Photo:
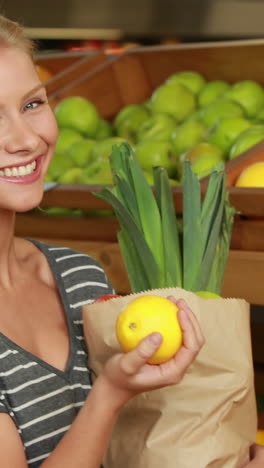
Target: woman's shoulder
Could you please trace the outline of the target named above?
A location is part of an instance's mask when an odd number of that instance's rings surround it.
[[[98,260],[84,252],[71,248],[71,247],[48,244],[33,240],[34,244],[40,249],[47,259],[53,272],[61,277],[68,292],[79,289],[78,285],[84,285],[96,292],[96,296],[98,295],[97,288],[101,295],[105,289],[108,293],[114,291],[105,272]]]

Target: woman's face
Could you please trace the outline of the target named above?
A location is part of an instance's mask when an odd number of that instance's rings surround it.
[[[52,111],[48,104],[45,88],[41,84],[30,57],[22,51],[14,48],[6,48],[0,47],[0,183],[0,209],[4,209],[21,212],[29,210],[37,206],[42,199],[44,178],[53,154],[58,134],[57,124]]]

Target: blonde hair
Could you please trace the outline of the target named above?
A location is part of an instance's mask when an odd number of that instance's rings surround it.
[[[23,29],[18,23],[9,19],[2,15],[0,15],[0,47],[14,47],[23,51],[29,55],[33,59],[33,54],[35,50],[35,43],[25,36]]]

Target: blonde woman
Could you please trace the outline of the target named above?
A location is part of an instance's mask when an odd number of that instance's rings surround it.
[[[138,393],[176,384],[181,380],[203,345],[204,339],[195,317],[183,301],[176,301],[180,309],[179,317],[184,337],[183,346],[174,359],[162,366],[150,366],[145,363],[159,346],[162,338],[157,332],[149,336],[131,353],[115,355],[107,364],[93,386],[87,366],[87,351],[84,340],[81,316],[81,305],[90,303],[98,296],[114,292],[100,265],[87,255],[64,247],[52,246],[29,239],[19,239],[14,236],[15,217],[17,212],[25,212],[39,205],[43,195],[43,181],[52,157],[58,134],[56,122],[47,101],[46,92],[37,75],[32,58],[33,44],[23,36],[23,30],[15,23],[0,16],[0,243],[0,442],[1,468],[99,468],[102,462],[117,417],[122,407]],[[256,455],[254,466],[263,466]]]

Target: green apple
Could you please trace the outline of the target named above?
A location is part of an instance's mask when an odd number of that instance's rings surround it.
[[[225,96],[237,102],[245,109],[246,113],[249,118],[254,118],[264,105],[264,90],[262,86],[258,83],[252,80],[244,80],[236,83],[225,93]]]
[[[119,146],[126,141],[125,139],[118,137],[114,137],[99,141],[98,141],[92,150],[92,159],[95,160],[100,160],[104,159],[108,160],[110,155],[112,152],[113,145],[117,145]]]
[[[175,129],[171,136],[171,140],[174,151],[177,156],[179,156],[183,153],[187,151],[187,149],[204,140],[205,134],[207,129],[203,124],[198,121],[194,120],[190,120],[184,122]]]
[[[252,147],[261,141],[264,140],[264,125],[253,125],[253,126],[249,128],[240,134],[231,147],[228,156],[229,159],[232,159],[238,156]]]
[[[111,123],[104,119],[100,119],[98,127],[94,137],[95,140],[103,140],[107,138],[109,138],[113,136],[113,129]]]
[[[78,178],[78,183],[85,184],[112,184],[113,182],[111,170],[110,166],[109,161],[105,160],[95,161],[86,168],[81,172]]]
[[[244,109],[239,103],[225,97],[221,97],[216,100],[212,102],[207,106],[201,109],[202,122],[208,127],[213,126],[219,118],[228,117],[244,117],[245,113]]]
[[[193,94],[197,95],[202,89],[206,83],[206,81],[204,77],[199,73],[195,71],[180,71],[170,76],[166,81],[167,84],[170,84],[179,83],[187,87]]]
[[[253,119],[254,124],[264,124],[264,106],[258,113],[255,118],[256,119]]]
[[[154,177],[153,170],[150,172],[149,170],[145,170],[143,171],[146,179],[149,184],[150,185],[154,185]],[[172,187],[175,186],[179,186],[181,182],[173,178],[169,178],[169,182]]]
[[[200,142],[192,147],[180,156],[180,164],[178,169],[180,176],[182,173],[182,167],[183,161],[187,159],[191,162],[192,166],[198,158],[200,160],[197,164],[197,172],[206,169],[211,168],[210,160],[214,166],[216,162],[224,161],[224,155],[222,151],[216,146],[210,143],[206,142]]]
[[[153,115],[146,120],[139,128],[137,132],[137,141],[139,142],[145,140],[152,140],[167,141],[170,139],[171,135],[175,128],[176,128],[177,124],[173,118],[167,114],[163,113],[158,113]]]
[[[160,166],[164,167],[167,171],[170,177],[175,175],[177,170],[177,159],[173,151],[172,144],[166,141],[159,141],[145,140],[135,145],[135,153],[140,165],[144,171],[151,171],[153,166]]]
[[[114,126],[117,137],[118,136],[125,139],[129,142],[133,144],[136,142],[136,138],[137,132],[141,125],[149,118],[150,114],[148,110],[142,105],[128,105],[121,110],[117,115],[114,121]]]
[[[48,169],[46,179],[45,177],[46,182],[49,178],[50,181],[57,181],[58,179],[64,172],[73,167],[73,162],[70,157],[65,156],[65,154],[55,152],[52,159]]]
[[[66,152],[72,144],[83,139],[84,138],[80,133],[75,130],[67,128],[61,128],[59,131],[58,137],[55,150],[56,153],[60,153],[62,154]]]
[[[210,299],[221,299],[221,296],[215,293],[207,291],[196,291],[195,294],[203,298]]]
[[[207,137],[207,141],[217,146],[227,155],[232,145],[241,133],[253,125],[248,119],[241,117],[226,117],[217,121],[215,125],[208,130]]]
[[[76,142],[71,145],[67,151],[67,156],[69,156],[73,162],[73,165],[79,167],[83,168],[87,166],[93,159],[93,155],[92,151],[93,149],[96,144],[96,140],[88,139],[83,139],[81,140]]]
[[[72,96],[64,99],[58,103],[54,110],[55,116],[59,127],[71,128],[79,132],[85,136],[93,138],[95,135],[99,124],[100,118],[96,108],[93,103],[86,99],[82,97],[76,96]]]
[[[193,121],[202,122],[202,109],[195,109],[194,111],[190,113],[184,121],[185,122]]]
[[[44,209],[45,213],[45,214],[54,215],[58,216],[59,215],[65,216],[80,215],[80,210],[77,211],[76,209],[59,207],[47,207]]]
[[[200,178],[208,176],[212,171],[219,163],[223,162],[223,158],[219,156],[216,154],[203,154],[195,158],[191,164],[193,172],[197,174]]]
[[[221,80],[214,80],[207,82],[201,90],[198,96],[198,104],[200,107],[204,107],[214,101],[225,93],[231,86],[228,82]]]
[[[72,184],[77,183],[78,179],[79,176],[82,171],[82,169],[77,167],[72,167],[64,172],[63,174],[58,177],[58,181],[59,183],[68,184]]]
[[[177,122],[181,122],[190,114],[195,110],[196,106],[196,98],[194,94],[187,88],[179,83],[172,84],[166,84],[162,85],[155,90],[151,97],[151,108],[153,113],[166,113],[173,117]]]
[[[192,163],[196,158],[202,156],[202,155],[215,156],[219,159],[224,159],[224,156],[222,151],[216,146],[210,143],[206,142],[200,142],[195,145],[181,155],[180,160],[182,162],[187,159]]]

